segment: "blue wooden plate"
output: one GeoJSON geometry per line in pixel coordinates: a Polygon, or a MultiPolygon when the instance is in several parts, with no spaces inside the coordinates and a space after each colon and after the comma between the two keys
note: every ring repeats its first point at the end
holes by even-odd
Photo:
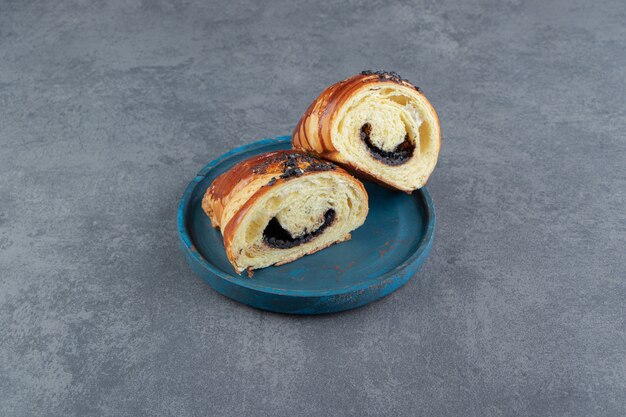
{"type": "Polygon", "coordinates": [[[290,137],[286,136],[257,142],[232,150],[205,166],[188,186],[183,195],[178,209],[178,228],[182,249],[191,268],[214,289],[225,296],[257,308],[276,312],[302,314],[317,314],[335,312],[359,307],[386,296],[406,283],[416,272],[428,257],[432,244],[435,225],[434,205],[426,189],[422,188],[411,195],[386,189],[371,183],[364,183],[369,196],[369,213],[364,225],[352,233],[352,239],[282,266],[256,270],[252,279],[245,274],[238,275],[227,259],[220,231],[211,227],[210,221],[201,208],[201,200],[206,190],[215,178],[238,162],[260,153],[290,148],[290,137]]]}

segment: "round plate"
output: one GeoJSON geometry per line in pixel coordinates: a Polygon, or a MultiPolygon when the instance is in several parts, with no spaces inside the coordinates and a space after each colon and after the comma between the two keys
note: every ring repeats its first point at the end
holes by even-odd
{"type": "Polygon", "coordinates": [[[365,181],[365,187],[369,196],[369,213],[364,225],[352,232],[352,240],[335,245],[282,266],[255,270],[253,278],[248,278],[246,274],[238,275],[227,259],[220,230],[212,228],[210,220],[201,209],[201,200],[206,190],[215,178],[239,162],[257,154],[282,149],[290,149],[290,136],[273,139],[267,139],[232,150],[204,167],[186,189],[181,200],[178,213],[178,228],[182,249],[191,268],[213,288],[221,294],[251,306],[276,312],[302,314],[315,314],[335,312],[359,307],[388,295],[406,283],[425,261],[431,249],[435,224],[434,206],[425,187],[410,195],[400,192],[392,191],[365,181]]]}

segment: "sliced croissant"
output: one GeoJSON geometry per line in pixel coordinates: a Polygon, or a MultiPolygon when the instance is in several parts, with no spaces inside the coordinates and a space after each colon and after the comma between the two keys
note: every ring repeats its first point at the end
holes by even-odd
{"type": "Polygon", "coordinates": [[[221,229],[228,258],[238,273],[277,264],[283,264],[350,238],[350,232],[363,224],[368,211],[368,201],[366,192],[361,182],[334,164],[297,151],[277,151],[256,156],[238,164],[215,179],[204,195],[202,207],[211,220],[213,226],[221,229]]]}
{"type": "Polygon", "coordinates": [[[402,79],[395,73],[365,71],[360,74],[330,86],[312,103],[296,127],[292,137],[293,148],[313,152],[324,158],[340,164],[356,175],[409,193],[425,185],[436,164],[440,146],[440,127],[436,112],[424,95],[414,85],[402,79]]]}

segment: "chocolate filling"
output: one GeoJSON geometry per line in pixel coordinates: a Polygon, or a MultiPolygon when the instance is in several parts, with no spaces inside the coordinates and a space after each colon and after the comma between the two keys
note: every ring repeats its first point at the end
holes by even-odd
{"type": "Polygon", "coordinates": [[[371,142],[370,137],[372,127],[370,123],[365,123],[360,130],[360,137],[367,146],[372,156],[376,159],[388,165],[395,166],[401,165],[407,162],[413,155],[415,147],[415,144],[410,141],[408,134],[405,134],[404,141],[391,151],[386,151],[379,148],[371,142]]]}
{"type": "Polygon", "coordinates": [[[307,242],[319,235],[328,227],[332,224],[335,218],[335,209],[328,209],[324,215],[324,223],[314,231],[306,233],[294,239],[289,232],[283,228],[278,220],[274,216],[269,222],[263,232],[263,239],[266,244],[271,247],[281,249],[286,249],[294,247],[307,242]]]}

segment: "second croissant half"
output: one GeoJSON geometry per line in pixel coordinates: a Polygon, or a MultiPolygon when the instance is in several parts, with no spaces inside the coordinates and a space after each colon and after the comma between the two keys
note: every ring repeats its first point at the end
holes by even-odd
{"type": "Polygon", "coordinates": [[[295,128],[292,138],[293,148],[309,151],[343,166],[356,175],[409,193],[425,185],[436,164],[440,146],[440,127],[436,112],[424,95],[412,84],[392,72],[377,72],[366,71],[339,82],[327,88],[310,106],[295,128]]]}

